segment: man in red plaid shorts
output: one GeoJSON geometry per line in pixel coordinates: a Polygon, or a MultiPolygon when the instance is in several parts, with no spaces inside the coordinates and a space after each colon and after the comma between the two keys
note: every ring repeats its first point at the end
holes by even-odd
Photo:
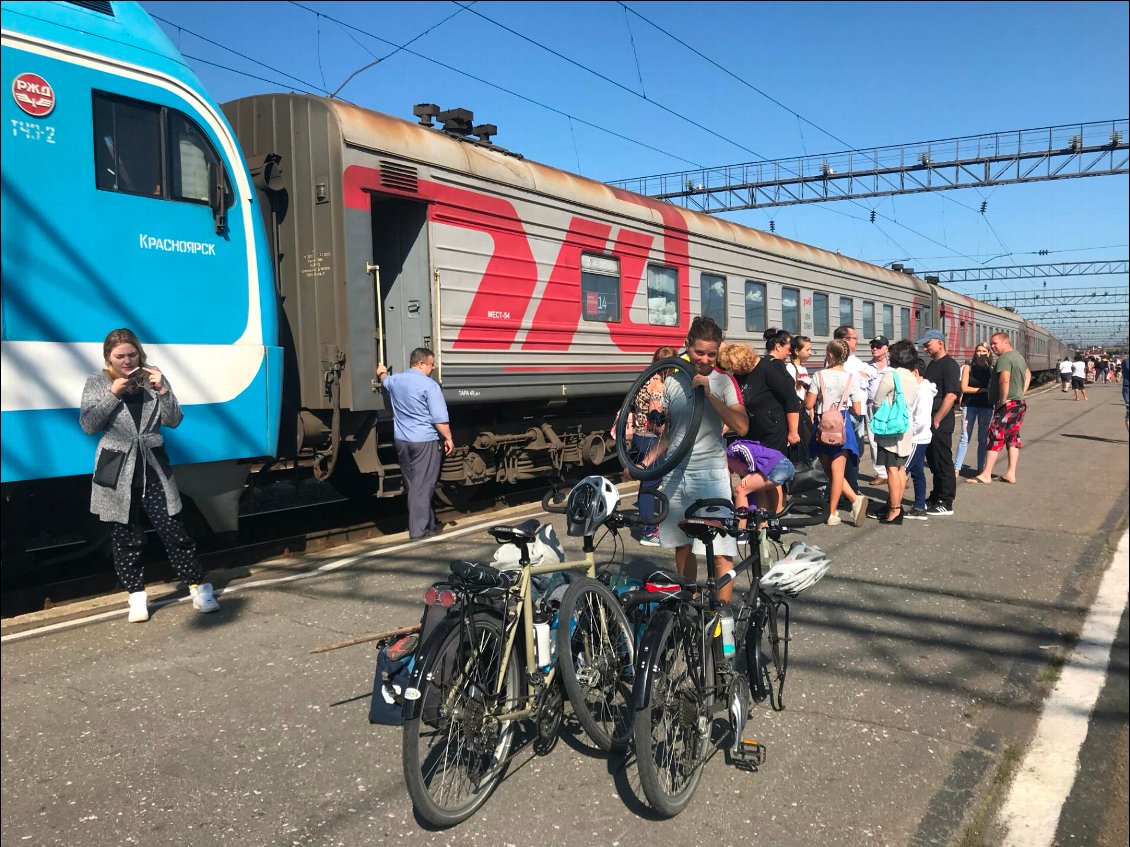
{"type": "Polygon", "coordinates": [[[1008,454],[1008,466],[1006,472],[998,478],[1003,482],[1014,484],[1021,446],[1020,431],[1026,410],[1023,398],[1030,384],[1031,372],[1022,356],[1013,349],[1009,336],[1004,332],[994,334],[989,343],[997,359],[993,379],[990,385],[990,402],[994,411],[989,429],[985,467],[980,475],[969,479],[970,484],[989,484],[992,479],[992,471],[1001,450],[1007,446],[1008,454]]]}

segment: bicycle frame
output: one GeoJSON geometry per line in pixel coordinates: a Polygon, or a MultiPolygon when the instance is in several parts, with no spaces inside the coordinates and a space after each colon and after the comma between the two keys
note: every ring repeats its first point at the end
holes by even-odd
{"type": "MultiPolygon", "coordinates": [[[[558,670],[555,664],[546,672],[536,665],[532,578],[538,575],[579,570],[594,578],[596,571],[595,550],[591,537],[584,537],[584,558],[570,561],[533,564],[529,558],[528,545],[514,541],[521,551],[518,580],[503,593],[505,611],[503,618],[504,645],[497,675],[491,693],[497,697],[502,692],[513,649],[521,627],[525,652],[524,699],[519,707],[492,717],[500,721],[520,720],[532,717],[536,714],[537,685],[532,682],[540,677],[546,685],[551,684],[558,670]],[[519,613],[511,621],[509,611],[517,596],[519,613]]],[[[406,700],[405,719],[416,717],[421,706],[419,698],[421,682],[432,669],[435,657],[448,633],[456,626],[466,629],[477,606],[487,611],[493,607],[485,603],[475,604],[473,593],[468,593],[457,614],[448,616],[427,640],[420,645],[409,683],[405,690],[406,700]]],[[[474,655],[467,657],[464,672],[470,668],[474,655]]],[[[455,690],[447,693],[449,698],[455,696],[455,690]]]]}

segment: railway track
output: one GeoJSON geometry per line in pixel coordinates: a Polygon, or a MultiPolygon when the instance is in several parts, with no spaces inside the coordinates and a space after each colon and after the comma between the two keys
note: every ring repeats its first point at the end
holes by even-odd
{"type": "MultiPolygon", "coordinates": [[[[203,535],[200,527],[192,528],[200,549],[199,557],[205,573],[253,566],[282,556],[323,551],[355,542],[402,533],[408,527],[403,498],[358,500],[344,500],[323,485],[310,480],[284,487],[293,491],[253,492],[249,512],[242,514],[239,534],[203,535]]],[[[119,590],[111,562],[103,546],[90,553],[67,559],[65,568],[47,565],[19,580],[8,580],[0,597],[0,617],[10,617],[83,600],[119,590]]],[[[473,499],[456,507],[437,507],[437,518],[445,523],[479,517],[501,508],[539,502],[546,487],[546,480],[535,480],[524,486],[483,486],[473,499]]],[[[176,580],[159,540],[152,531],[147,533],[146,562],[147,583],[176,580]]]]}

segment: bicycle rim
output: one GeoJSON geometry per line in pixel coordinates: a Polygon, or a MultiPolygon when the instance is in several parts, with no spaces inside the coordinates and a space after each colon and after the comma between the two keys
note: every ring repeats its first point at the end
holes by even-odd
{"type": "Polygon", "coordinates": [[[589,578],[581,578],[574,581],[564,595],[558,614],[558,661],[561,678],[575,715],[591,741],[605,752],[622,751],[631,739],[632,725],[631,695],[634,676],[634,645],[630,625],[614,594],[602,584],[589,578]]]}
{"type": "Polygon", "coordinates": [[[404,724],[402,761],[407,789],[420,816],[435,826],[453,826],[473,814],[488,798],[504,772],[515,729],[513,721],[496,721],[493,716],[511,710],[519,697],[520,676],[516,654],[511,655],[501,692],[495,693],[504,642],[501,623],[493,617],[475,616],[469,630],[454,629],[444,641],[421,690],[422,705],[418,715],[404,724]],[[466,638],[473,637],[473,646],[466,638]]]}
{"type": "Polygon", "coordinates": [[[695,370],[685,358],[673,357],[652,364],[644,370],[631,386],[622,403],[615,427],[615,437],[617,457],[631,478],[644,481],[654,480],[664,476],[676,467],[691,449],[696,437],[706,403],[704,391],[699,387],[690,391],[691,401],[689,416],[679,442],[660,451],[658,456],[651,465],[643,464],[643,458],[631,454],[627,437],[627,427],[629,416],[634,414],[636,395],[656,373],[675,372],[688,388],[695,375],[695,370]]]}
{"type": "Polygon", "coordinates": [[[635,713],[635,742],[641,785],[650,805],[663,817],[672,817],[683,811],[692,797],[701,776],[711,728],[711,720],[705,702],[705,695],[696,679],[699,672],[696,645],[688,639],[687,631],[676,622],[669,630],[653,661],[653,678],[650,701],[635,713]]]}

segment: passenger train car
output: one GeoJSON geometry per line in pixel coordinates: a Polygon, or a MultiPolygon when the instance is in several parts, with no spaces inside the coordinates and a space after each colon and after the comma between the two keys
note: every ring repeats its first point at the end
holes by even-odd
{"type": "Polygon", "coordinates": [[[233,528],[250,460],[275,454],[279,416],[282,353],[278,340],[277,297],[256,190],[227,120],[161,30],[136,3],[89,2],[3,2],[2,11],[3,118],[2,195],[2,465],[5,563],[45,531],[57,536],[60,526],[87,513],[96,440],[81,433],[77,409],[86,377],[104,367],[102,341],[110,330],[125,326],[137,331],[151,362],[166,374],[186,412],[182,426],[165,434],[181,486],[219,528],[233,528]]]}
{"type": "Polygon", "coordinates": [[[607,430],[623,392],[659,345],[680,345],[695,314],[712,314],[733,340],[746,340],[762,349],[762,332],[771,324],[812,337],[818,363],[836,325],[851,322],[863,337],[914,338],[932,327],[943,330],[957,359],[969,358],[976,342],[1006,330],[1036,371],[1050,369],[1064,349],[1048,332],[1006,310],[988,306],[896,269],[886,269],[631,193],[533,162],[489,142],[493,127],[473,127],[469,112],[417,105],[418,124],[337,101],[298,95],[264,95],[224,104],[246,156],[277,150],[287,164],[286,193],[271,192],[269,231],[277,251],[288,357],[280,453],[318,452],[319,469],[341,489],[392,494],[399,489],[385,402],[373,378],[378,360],[402,369],[415,346],[434,349],[457,445],[444,464],[440,481],[450,494],[490,479],[506,482],[602,463],[611,453],[607,430]]]}

